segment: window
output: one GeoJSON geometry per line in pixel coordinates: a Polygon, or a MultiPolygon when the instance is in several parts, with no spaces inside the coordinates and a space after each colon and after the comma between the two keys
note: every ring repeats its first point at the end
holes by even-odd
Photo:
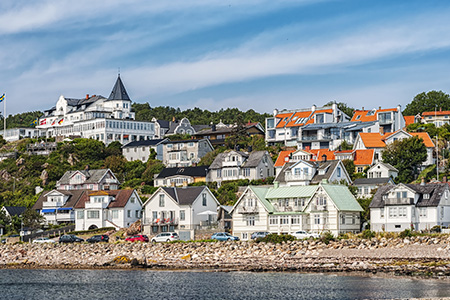
{"type": "Polygon", "coordinates": [[[84,219],[84,211],[77,211],[77,219],[84,219]]]}
{"type": "Polygon", "coordinates": [[[180,220],[183,221],[185,220],[185,210],[180,210],[180,220]]]}
{"type": "Polygon", "coordinates": [[[419,216],[422,217],[427,217],[427,208],[423,207],[425,208],[420,208],[419,211],[419,216]]]}
{"type": "Polygon", "coordinates": [[[319,225],[321,224],[320,220],[320,216],[319,214],[315,214],[314,217],[314,224],[319,225]]]}
{"type": "Polygon", "coordinates": [[[118,210],[112,210],[112,219],[118,219],[119,217],[118,210]]]}
{"type": "Polygon", "coordinates": [[[300,224],[300,216],[292,216],[291,219],[291,224],[296,224],[294,225],[300,224]]]}
{"type": "Polygon", "coordinates": [[[135,198],[133,197],[131,197],[130,201],[131,203],[135,203],[135,198]]]}
{"type": "Polygon", "coordinates": [[[202,196],[202,206],[207,206],[207,200],[206,193],[203,193],[202,196]]]}
{"type": "Polygon", "coordinates": [[[345,224],[345,215],[343,214],[341,214],[341,224],[345,224]]]}
{"type": "Polygon", "coordinates": [[[221,178],[222,176],[222,170],[221,169],[217,169],[217,176],[216,174],[217,178],[221,178]]]}
{"type": "Polygon", "coordinates": [[[246,222],[247,224],[247,226],[255,226],[255,216],[247,216],[246,222]]]}
{"type": "Polygon", "coordinates": [[[362,173],[364,171],[364,167],[362,167],[358,166],[357,168],[357,172],[360,173],[362,173]]]}
{"type": "Polygon", "coordinates": [[[389,217],[392,218],[396,218],[397,216],[397,208],[395,207],[390,207],[389,210],[389,217]]]}
{"type": "Polygon", "coordinates": [[[135,210],[135,218],[139,218],[140,217],[139,212],[139,210],[135,210]]]}
{"type": "Polygon", "coordinates": [[[131,218],[131,210],[127,210],[127,217],[130,218],[131,218]]]}
{"type": "Polygon", "coordinates": [[[278,223],[278,217],[276,216],[269,216],[269,224],[272,225],[277,225],[278,223]]]}
{"type": "Polygon", "coordinates": [[[382,208],[380,208],[380,217],[383,218],[384,218],[384,207],[382,208]]]}
{"type": "Polygon", "coordinates": [[[99,219],[99,211],[97,210],[93,210],[95,211],[88,211],[87,214],[87,218],[90,219],[99,219]]]}
{"type": "Polygon", "coordinates": [[[157,211],[153,211],[152,213],[152,217],[155,222],[158,218],[158,212],[157,211]]]}
{"type": "Polygon", "coordinates": [[[250,168],[244,168],[243,171],[244,175],[243,173],[243,176],[248,177],[250,176],[250,168]]]}
{"type": "Polygon", "coordinates": [[[280,220],[280,224],[285,225],[289,224],[289,216],[281,216],[280,220]]]}
{"type": "Polygon", "coordinates": [[[339,166],[337,169],[337,176],[340,177],[341,177],[341,169],[339,166]]]}
{"type": "Polygon", "coordinates": [[[399,208],[398,209],[398,217],[406,217],[406,207],[401,207],[399,208]]]}
{"type": "Polygon", "coordinates": [[[429,199],[429,194],[424,194],[423,197],[425,199],[429,199]]]}
{"type": "Polygon", "coordinates": [[[165,205],[165,203],[164,194],[160,194],[159,199],[159,207],[164,207],[165,205]]]}

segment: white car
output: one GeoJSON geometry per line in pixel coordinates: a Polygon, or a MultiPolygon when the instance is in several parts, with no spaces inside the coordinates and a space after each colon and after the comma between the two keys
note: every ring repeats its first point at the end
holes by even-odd
{"type": "Polygon", "coordinates": [[[179,237],[177,233],[173,232],[164,232],[166,233],[161,233],[151,239],[151,242],[155,243],[158,242],[168,242],[176,240],[179,240],[179,237]]]}
{"type": "Polygon", "coordinates": [[[34,242],[31,243],[54,243],[57,241],[47,238],[49,237],[41,237],[39,238],[38,238],[32,241],[34,242]]]}
{"type": "Polygon", "coordinates": [[[312,233],[305,231],[298,231],[292,234],[296,239],[318,238],[320,238],[320,235],[316,233],[312,233]]]}

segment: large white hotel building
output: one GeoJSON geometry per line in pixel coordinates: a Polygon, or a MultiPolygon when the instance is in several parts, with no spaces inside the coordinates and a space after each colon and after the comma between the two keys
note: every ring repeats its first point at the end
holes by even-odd
{"type": "Polygon", "coordinates": [[[73,138],[78,137],[95,139],[103,142],[107,145],[114,141],[118,141],[124,144],[134,141],[146,140],[153,139],[155,134],[155,126],[153,122],[135,121],[135,114],[131,108],[131,101],[119,75],[111,93],[108,98],[98,95],[87,96],[83,99],[66,98],[61,95],[58,100],[55,107],[44,111],[44,115],[39,119],[36,128],[39,129],[41,137],[73,138]]]}

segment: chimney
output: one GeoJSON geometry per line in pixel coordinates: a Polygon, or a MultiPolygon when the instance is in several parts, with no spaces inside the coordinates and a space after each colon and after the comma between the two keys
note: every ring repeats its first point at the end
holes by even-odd
{"type": "Polygon", "coordinates": [[[212,131],[216,131],[216,126],[217,125],[213,124],[211,129],[212,131]]]}
{"type": "Polygon", "coordinates": [[[175,182],[173,181],[171,181],[171,187],[175,187],[175,182]]]}
{"type": "Polygon", "coordinates": [[[89,94],[86,94],[86,99],[89,99],[89,94]]]}
{"type": "Polygon", "coordinates": [[[443,183],[447,183],[447,177],[448,176],[444,175],[442,181],[443,183]]]}
{"type": "Polygon", "coordinates": [[[317,107],[316,107],[315,103],[313,106],[312,104],[311,111],[314,112],[315,111],[317,107]]]}
{"type": "Polygon", "coordinates": [[[279,182],[277,181],[275,181],[273,182],[274,186],[275,189],[279,187],[279,182]]]}
{"type": "Polygon", "coordinates": [[[421,186],[425,186],[425,179],[423,176],[421,179],[421,183],[420,184],[421,186]]]}
{"type": "Polygon", "coordinates": [[[310,146],[305,146],[305,150],[309,151],[310,150],[310,146]]]}
{"type": "Polygon", "coordinates": [[[252,151],[252,146],[248,146],[248,152],[251,153],[252,151]]]}
{"type": "Polygon", "coordinates": [[[322,157],[322,162],[326,162],[327,161],[327,157],[326,154],[323,154],[322,157]]]}
{"type": "Polygon", "coordinates": [[[364,111],[364,107],[362,107],[362,111],[364,111]]]}
{"type": "Polygon", "coordinates": [[[174,117],[173,115],[172,122],[175,122],[176,118],[175,120],[175,116],[174,117]]]}
{"type": "Polygon", "coordinates": [[[188,182],[187,181],[183,181],[183,188],[186,189],[188,185],[188,182]]]}
{"type": "Polygon", "coordinates": [[[384,129],[385,128],[381,127],[379,129],[380,134],[383,135],[384,135],[384,129]]]}
{"type": "Polygon", "coordinates": [[[379,110],[381,110],[381,106],[379,106],[379,110]]]}

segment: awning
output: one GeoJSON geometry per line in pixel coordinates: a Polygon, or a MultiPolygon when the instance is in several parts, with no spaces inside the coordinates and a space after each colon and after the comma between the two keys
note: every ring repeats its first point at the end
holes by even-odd
{"type": "Polygon", "coordinates": [[[56,209],[42,209],[42,213],[54,213],[56,209]]]}
{"type": "Polygon", "coordinates": [[[68,207],[66,208],[59,208],[56,210],[60,211],[64,211],[71,210],[74,208],[68,207]]]}

